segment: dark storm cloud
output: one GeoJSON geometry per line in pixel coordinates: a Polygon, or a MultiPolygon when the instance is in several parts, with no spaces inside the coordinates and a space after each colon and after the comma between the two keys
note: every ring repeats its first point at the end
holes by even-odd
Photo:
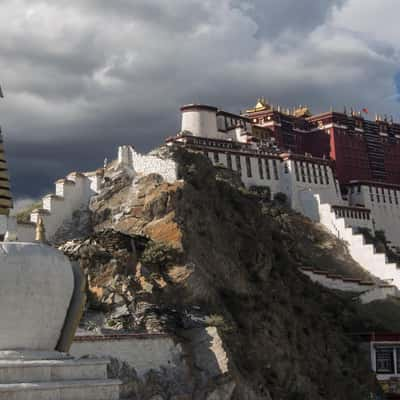
{"type": "MultiPolygon", "coordinates": [[[[395,94],[396,89],[393,77],[398,70],[399,44],[389,36],[374,38],[375,24],[353,27],[352,16],[358,14],[360,0],[305,0],[300,2],[292,0],[219,0],[63,0],[57,1],[7,0],[0,3],[0,78],[7,96],[0,104],[0,117],[4,132],[14,192],[19,197],[38,196],[53,188],[53,181],[73,170],[86,170],[101,167],[104,157],[114,158],[119,144],[131,143],[143,152],[151,149],[179,129],[179,105],[191,102],[209,103],[237,112],[254,103],[257,96],[266,95],[274,102],[289,106],[307,102],[318,112],[332,105],[340,109],[344,103],[379,108],[381,112],[394,110],[393,101],[384,100],[395,94]]],[[[373,0],[363,0],[363,12],[373,0]]]]}
{"type": "MultiPolygon", "coordinates": [[[[250,0],[245,1],[241,0],[233,0],[233,6],[240,8],[243,12],[251,17],[258,24],[258,34],[266,38],[275,36],[287,31],[292,31],[300,34],[310,32],[318,26],[323,25],[333,9],[342,6],[347,0],[302,0],[300,1],[286,0],[250,0]]],[[[300,35],[297,40],[302,40],[300,35]]]]}

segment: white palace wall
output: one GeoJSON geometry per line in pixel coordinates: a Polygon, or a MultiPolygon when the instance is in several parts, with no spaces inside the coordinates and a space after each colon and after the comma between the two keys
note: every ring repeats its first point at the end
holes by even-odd
{"type": "Polygon", "coordinates": [[[205,151],[205,153],[214,165],[221,165],[231,169],[240,173],[242,181],[246,187],[257,186],[268,186],[271,191],[271,195],[281,192],[286,194],[293,208],[314,220],[319,222],[318,205],[314,195],[318,194],[326,202],[333,204],[343,204],[338,185],[334,178],[331,168],[327,166],[320,166],[315,162],[309,161],[287,160],[283,161],[279,156],[260,154],[226,152],[214,150],[216,151],[205,151]],[[298,173],[295,172],[297,167],[298,173]]]}
{"type": "MultiPolygon", "coordinates": [[[[364,207],[349,207],[341,197],[338,183],[335,179],[331,168],[326,165],[321,165],[311,159],[284,159],[271,155],[247,154],[207,150],[205,153],[214,165],[221,165],[240,172],[244,184],[248,187],[253,185],[260,186],[269,186],[272,196],[278,192],[286,193],[292,208],[307,216],[316,222],[320,222],[336,236],[348,243],[349,251],[354,260],[374,276],[392,283],[400,289],[400,271],[395,263],[389,263],[385,253],[377,253],[373,245],[366,243],[363,235],[357,232],[357,228],[364,227],[373,230],[373,218],[378,217],[364,207]]],[[[382,290],[378,291],[369,297],[379,296],[382,290]]]]}
{"type": "Polygon", "coordinates": [[[217,109],[210,108],[210,109],[207,108],[191,109],[182,112],[182,122],[181,127],[182,131],[186,131],[191,133],[195,136],[204,137],[216,138],[220,138],[220,132],[218,131],[217,120],[217,109]]]}
{"type": "Polygon", "coordinates": [[[349,251],[353,259],[357,262],[365,269],[373,275],[394,285],[400,289],[400,271],[395,263],[388,263],[386,254],[377,252],[372,244],[367,244],[363,235],[355,232],[353,227],[348,226],[344,218],[338,218],[332,208],[331,204],[322,204],[317,196],[320,211],[321,223],[337,237],[347,242],[349,251]]]}
{"type": "Polygon", "coordinates": [[[382,300],[392,296],[398,296],[398,291],[396,287],[392,285],[374,283],[373,281],[363,281],[355,279],[348,279],[338,275],[334,275],[330,274],[326,271],[316,271],[309,268],[305,268],[301,269],[301,272],[309,277],[313,281],[327,288],[335,290],[358,293],[360,301],[365,304],[378,300],[382,300]]]}
{"type": "Polygon", "coordinates": [[[98,178],[94,175],[89,177],[80,173],[70,173],[67,177],[56,182],[56,193],[45,196],[42,200],[42,209],[37,210],[32,212],[30,221],[36,224],[40,215],[41,216],[45,226],[47,239],[51,240],[54,235],[63,222],[71,218],[75,211],[87,207],[90,199],[99,189],[96,185],[98,178]]]}
{"type": "Polygon", "coordinates": [[[394,187],[379,185],[380,184],[372,185],[361,184],[352,186],[349,195],[349,200],[351,204],[359,204],[371,210],[373,222],[373,231],[378,230],[384,231],[386,238],[390,241],[392,245],[400,247],[400,190],[394,187]]]}
{"type": "Polygon", "coordinates": [[[175,162],[170,159],[163,159],[155,155],[143,155],[136,152],[132,146],[123,145],[119,147],[118,154],[118,165],[131,168],[135,174],[147,175],[152,173],[156,173],[160,175],[168,182],[174,182],[177,178],[177,167],[175,162]]]}

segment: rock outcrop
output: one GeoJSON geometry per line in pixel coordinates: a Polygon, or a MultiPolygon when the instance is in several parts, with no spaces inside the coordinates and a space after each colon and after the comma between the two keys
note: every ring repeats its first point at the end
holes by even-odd
{"type": "Polygon", "coordinates": [[[133,399],[170,400],[202,399],[213,400],[275,399],[300,400],[366,399],[379,392],[368,363],[351,338],[351,330],[364,327],[356,307],[347,298],[314,284],[299,271],[298,267],[315,266],[349,275],[368,276],[348,255],[345,246],[323,230],[284,206],[267,202],[260,193],[248,191],[241,186],[237,177],[225,170],[217,171],[203,156],[178,150],[173,154],[178,163],[180,180],[169,184],[156,174],[133,178],[126,170],[109,176],[105,189],[91,201],[91,219],[93,234],[83,239],[66,241],[60,248],[71,258],[79,261],[87,276],[90,301],[82,327],[89,330],[143,332],[167,332],[183,345],[185,353],[179,380],[173,370],[150,374],[141,381],[129,368],[114,363],[114,373],[125,381],[125,394],[133,399]],[[152,387],[163,387],[158,391],[151,391],[152,387]]]}

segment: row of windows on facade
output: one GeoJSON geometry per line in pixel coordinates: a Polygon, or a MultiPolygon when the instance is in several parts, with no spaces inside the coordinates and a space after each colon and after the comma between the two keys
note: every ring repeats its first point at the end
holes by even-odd
{"type": "Polygon", "coordinates": [[[358,219],[370,220],[370,213],[368,212],[360,211],[345,209],[336,209],[334,210],[336,218],[337,217],[345,217],[349,218],[358,219]]]}
{"type": "MultiPolygon", "coordinates": [[[[294,163],[295,171],[296,181],[300,181],[300,174],[302,182],[306,182],[306,178],[309,183],[324,184],[324,176],[325,178],[325,184],[329,185],[330,181],[329,178],[328,167],[325,165],[305,163],[295,161],[294,163]]],[[[288,167],[285,163],[285,173],[288,167]]]]}
{"type": "Polygon", "coordinates": [[[233,144],[229,142],[225,141],[216,142],[216,141],[204,139],[198,139],[194,138],[192,141],[193,144],[198,145],[214,147],[226,148],[231,149],[233,148],[233,144]]]}
{"type": "Polygon", "coordinates": [[[383,374],[400,374],[400,347],[395,347],[383,346],[381,347],[377,347],[375,353],[375,361],[376,373],[383,374]]]}
{"type": "MultiPolygon", "coordinates": [[[[257,158],[258,162],[258,170],[259,178],[263,180],[264,179],[271,180],[272,173],[275,180],[279,180],[279,174],[278,167],[276,159],[272,159],[272,172],[269,164],[268,159],[257,158]]],[[[241,176],[242,174],[242,166],[239,154],[234,156],[227,152],[226,156],[227,162],[227,166],[229,169],[233,169],[233,162],[235,162],[236,172],[237,170],[241,176]]],[[[246,174],[249,178],[253,177],[253,172],[251,166],[251,161],[250,157],[245,157],[246,174]]],[[[216,164],[220,163],[219,153],[213,152],[213,157],[212,161],[216,164]]],[[[208,155],[207,151],[206,153],[207,157],[208,155]]]]}
{"type": "MultiPolygon", "coordinates": [[[[398,191],[394,190],[387,189],[375,187],[375,191],[372,190],[371,186],[369,186],[369,191],[371,203],[375,201],[375,197],[376,195],[376,200],[377,202],[381,202],[381,197],[383,203],[387,203],[387,199],[389,204],[393,204],[393,200],[396,205],[400,204],[399,203],[398,191]]],[[[360,189],[358,189],[358,192],[360,192],[360,189]]]]}
{"type": "Polygon", "coordinates": [[[223,117],[224,125],[225,129],[229,129],[229,128],[238,126],[244,128],[246,128],[246,120],[238,118],[234,118],[225,116],[223,117]]]}

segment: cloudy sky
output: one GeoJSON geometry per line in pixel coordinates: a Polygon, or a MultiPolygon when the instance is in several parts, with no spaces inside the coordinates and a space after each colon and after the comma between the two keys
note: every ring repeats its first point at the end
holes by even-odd
{"type": "Polygon", "coordinates": [[[114,158],[119,144],[133,144],[142,151],[147,151],[179,129],[179,105],[195,102],[208,103],[235,112],[254,104],[257,96],[264,96],[273,102],[288,106],[308,103],[316,113],[332,106],[341,111],[344,105],[370,109],[371,117],[377,112],[392,114],[400,121],[399,97],[400,89],[400,49],[399,0],[106,0],[0,0],[0,80],[5,96],[0,103],[0,121],[3,128],[14,193],[18,199],[34,198],[53,190],[53,181],[72,170],[90,170],[102,165],[104,157],[114,158]]]}

